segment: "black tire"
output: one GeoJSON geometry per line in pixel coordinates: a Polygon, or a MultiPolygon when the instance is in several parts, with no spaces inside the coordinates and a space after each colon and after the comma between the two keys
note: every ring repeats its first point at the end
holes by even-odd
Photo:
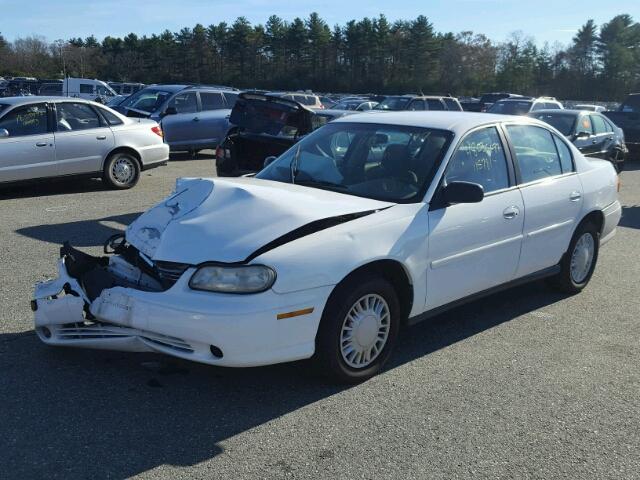
{"type": "Polygon", "coordinates": [[[599,250],[600,233],[597,227],[592,223],[587,221],[582,223],[576,230],[572,238],[568,249],[560,263],[561,270],[560,273],[550,279],[550,284],[556,289],[566,293],[572,294],[579,293],[588,284],[596,266],[599,250]],[[591,263],[585,277],[576,280],[572,274],[571,269],[572,260],[578,241],[585,235],[591,236],[593,243],[593,253],[591,263]]]}
{"type": "Polygon", "coordinates": [[[355,383],[363,381],[377,374],[381,369],[390,356],[399,332],[401,317],[401,311],[397,294],[391,283],[381,277],[366,275],[357,275],[338,286],[331,295],[324,310],[316,339],[316,352],[313,358],[313,362],[319,372],[333,380],[343,383],[355,383]],[[343,324],[346,320],[347,315],[359,300],[368,295],[375,295],[381,297],[386,303],[390,315],[388,333],[386,341],[377,355],[371,363],[361,368],[355,368],[349,365],[343,356],[341,349],[343,324]]]}
{"type": "Polygon", "coordinates": [[[129,189],[136,185],[140,176],[140,165],[137,159],[131,154],[122,152],[113,154],[106,160],[103,173],[103,182],[113,189],[129,189]]]}

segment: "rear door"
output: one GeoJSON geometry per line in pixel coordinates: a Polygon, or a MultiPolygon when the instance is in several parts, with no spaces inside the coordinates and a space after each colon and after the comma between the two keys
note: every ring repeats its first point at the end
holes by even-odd
{"type": "Polygon", "coordinates": [[[185,91],[177,94],[169,101],[167,107],[171,107],[175,108],[176,113],[163,117],[162,122],[162,128],[165,136],[165,140],[172,147],[191,147],[194,143],[193,139],[195,135],[194,130],[198,130],[199,115],[197,93],[194,91],[185,91]]]}
{"type": "Polygon", "coordinates": [[[568,247],[570,239],[576,226],[582,206],[582,186],[574,167],[570,151],[564,140],[542,127],[530,125],[507,125],[506,129],[515,158],[516,173],[525,208],[524,223],[524,234],[517,277],[521,277],[558,264],[568,247]]]}
{"type": "Polygon", "coordinates": [[[0,182],[7,182],[55,176],[59,173],[55,161],[54,137],[49,124],[47,103],[35,103],[28,105],[17,107],[5,113],[0,119],[0,129],[5,129],[9,132],[9,136],[5,138],[0,138],[0,182]]]}
{"type": "Polygon", "coordinates": [[[60,175],[66,175],[98,172],[102,170],[104,160],[110,151],[114,149],[115,141],[112,131],[95,109],[87,103],[73,102],[58,102],[56,108],[55,154],[60,175]]]}
{"type": "Polygon", "coordinates": [[[226,134],[230,112],[221,92],[206,92],[199,92],[201,111],[198,116],[199,120],[194,122],[193,134],[197,143],[212,148],[216,147],[226,134]]]}
{"type": "Polygon", "coordinates": [[[589,115],[593,126],[594,134],[593,152],[593,156],[599,158],[606,159],[609,153],[609,149],[613,139],[613,133],[609,131],[604,120],[600,115],[594,114],[589,115]]]}

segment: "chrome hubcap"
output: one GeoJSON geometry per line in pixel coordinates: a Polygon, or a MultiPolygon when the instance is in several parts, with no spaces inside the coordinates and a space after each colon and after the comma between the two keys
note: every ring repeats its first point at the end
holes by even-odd
{"type": "Polygon", "coordinates": [[[126,184],[130,183],[133,179],[135,175],[135,168],[132,162],[129,158],[121,157],[116,160],[112,166],[112,173],[113,177],[117,182],[122,184],[126,184]]]}
{"type": "Polygon", "coordinates": [[[595,249],[595,244],[593,236],[588,233],[584,233],[577,241],[572,254],[570,269],[571,276],[573,281],[578,284],[584,282],[592,266],[595,249]]]}
{"type": "Polygon", "coordinates": [[[342,327],[340,340],[342,357],[346,364],[354,368],[364,368],[371,364],[378,356],[387,342],[390,330],[390,312],[387,302],[380,296],[376,294],[367,294],[359,299],[351,308],[345,317],[342,327]]]}

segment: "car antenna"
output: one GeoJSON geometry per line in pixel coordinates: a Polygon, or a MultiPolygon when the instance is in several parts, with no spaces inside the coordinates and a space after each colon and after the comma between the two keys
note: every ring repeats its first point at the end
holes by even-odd
{"type": "Polygon", "coordinates": [[[300,152],[301,145],[298,145],[298,147],[295,156],[292,161],[291,166],[291,183],[295,185],[295,179],[298,173],[298,163],[300,152]]]}

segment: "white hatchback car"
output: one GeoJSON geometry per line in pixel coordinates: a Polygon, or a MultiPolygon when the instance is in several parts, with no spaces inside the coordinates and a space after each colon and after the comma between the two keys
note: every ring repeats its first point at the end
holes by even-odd
{"type": "Polygon", "coordinates": [[[128,118],[100,104],[80,99],[60,97],[30,97],[0,98],[0,185],[46,178],[79,175],[102,178],[110,187],[119,189],[130,188],[137,183],[141,171],[166,163],[169,157],[169,146],[164,142],[161,127],[153,120],[128,118]]]}
{"type": "Polygon", "coordinates": [[[159,352],[213,365],[254,366],[314,357],[328,373],[344,381],[358,381],[377,373],[389,356],[402,324],[413,323],[462,302],[519,283],[548,276],[562,291],[578,292],[587,284],[595,268],[599,247],[613,236],[622,211],[617,198],[617,175],[610,162],[588,159],[552,127],[533,119],[458,112],[400,112],[383,115],[359,114],[336,120],[306,137],[252,178],[224,179],[179,179],[174,193],[135,220],[123,234],[106,242],[112,256],[95,258],[66,245],[62,247],[58,278],[35,286],[35,330],[42,341],[51,345],[159,352]]]}

